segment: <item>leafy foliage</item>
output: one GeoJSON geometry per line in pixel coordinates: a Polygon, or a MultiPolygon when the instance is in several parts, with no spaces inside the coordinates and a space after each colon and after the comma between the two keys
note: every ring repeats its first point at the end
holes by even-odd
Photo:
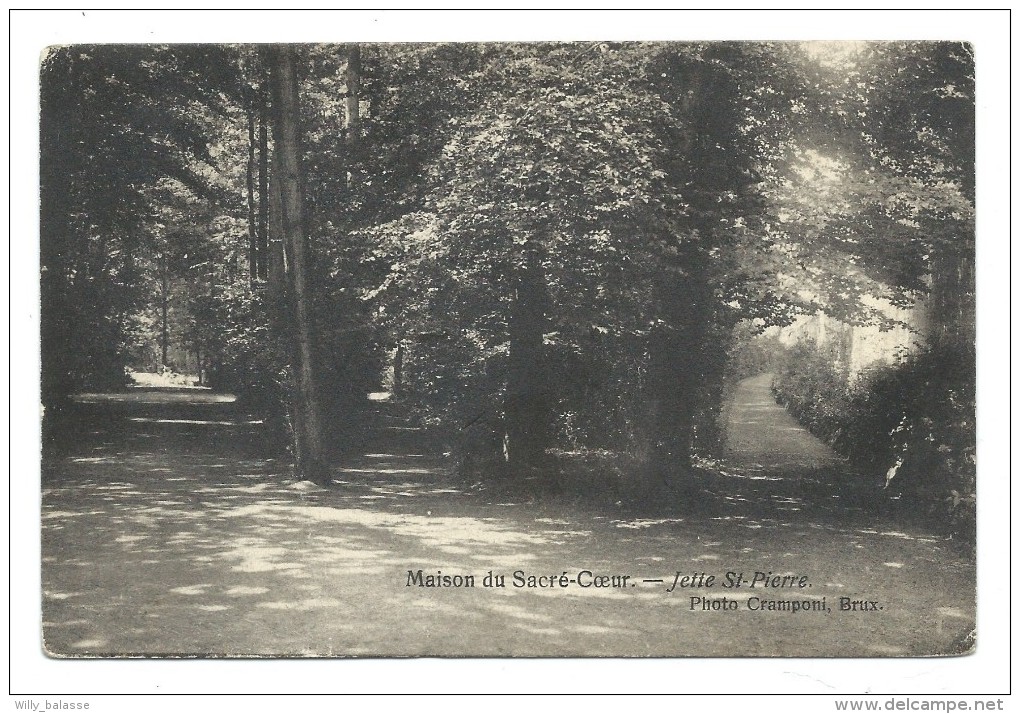
{"type": "MultiPolygon", "coordinates": [[[[965,367],[973,314],[973,65],[968,46],[948,43],[871,43],[837,56],[795,43],[609,43],[555,44],[309,46],[300,48],[304,184],[318,345],[330,418],[340,432],[361,419],[367,391],[380,388],[397,345],[404,359],[402,392],[420,419],[471,460],[474,453],[495,470],[517,421],[549,433],[535,448],[619,449],[660,464],[682,464],[694,449],[709,453],[718,442],[718,413],[725,377],[765,368],[774,355],[750,350],[746,334],[820,309],[848,323],[883,323],[875,298],[903,307],[926,299],[933,315],[932,343],[965,367]]],[[[202,356],[214,386],[233,389],[284,423],[292,340],[272,278],[251,270],[252,223],[269,204],[261,161],[275,148],[254,146],[255,125],[264,126],[265,73],[260,52],[252,47],[95,47],[55,48],[43,64],[43,378],[48,405],[77,389],[116,387],[129,360],[146,362],[164,332],[179,350],[202,356]]],[[[866,446],[903,422],[912,435],[938,421],[954,463],[942,471],[963,474],[965,432],[953,432],[969,404],[966,378],[935,386],[960,410],[938,414],[916,402],[914,380],[936,379],[921,358],[889,378],[847,388],[822,356],[797,352],[801,376],[788,372],[784,393],[806,421],[851,452],[894,454],[866,446]],[[900,410],[860,425],[849,412],[885,400],[900,410]]],[[[911,435],[905,463],[934,463],[911,435]]],[[[966,494],[966,477],[952,476],[955,491],[966,494]]]]}
{"type": "Polygon", "coordinates": [[[217,88],[220,48],[146,48],[130,46],[52,47],[42,64],[42,269],[44,400],[48,402],[74,389],[110,387],[122,380],[128,321],[146,301],[141,253],[150,225],[156,222],[161,191],[171,180],[181,191],[208,194],[212,187],[202,179],[202,165],[210,159],[205,138],[207,127],[193,117],[197,106],[219,108],[217,88]]]}
{"type": "Polygon", "coordinates": [[[787,261],[780,274],[810,310],[821,309],[850,323],[882,322],[861,298],[875,295],[903,307],[929,297],[935,303],[954,301],[953,305],[935,312],[944,330],[960,331],[972,322],[973,266],[974,86],[972,53],[969,46],[952,43],[864,43],[851,53],[842,48],[832,58],[803,65],[811,92],[805,95],[805,119],[788,156],[789,169],[768,188],[773,217],[770,228],[787,261]]]}
{"type": "Polygon", "coordinates": [[[973,539],[976,441],[973,355],[940,344],[911,356],[896,364],[876,369],[853,381],[834,367],[834,361],[818,351],[814,345],[801,344],[794,350],[785,368],[780,372],[773,387],[777,397],[812,432],[832,445],[835,450],[872,474],[886,474],[885,489],[904,496],[911,502],[921,502],[937,522],[946,521],[959,536],[973,539]]]}
{"type": "MultiPolygon", "coordinates": [[[[483,47],[478,51],[487,61],[460,82],[468,87],[460,114],[449,116],[446,143],[427,172],[430,188],[420,209],[366,232],[390,251],[390,271],[374,295],[384,301],[398,334],[424,333],[409,366],[423,368],[417,379],[418,394],[439,421],[476,424],[480,414],[498,423],[511,343],[510,324],[520,274],[538,269],[549,301],[543,310],[544,358],[560,424],[575,439],[587,433],[619,444],[634,440],[640,401],[646,398],[640,386],[648,367],[649,336],[656,325],[672,324],[675,316],[664,312],[656,294],[668,290],[692,297],[698,289],[712,295],[698,305],[706,322],[723,318],[722,302],[740,292],[748,304],[763,305],[771,298],[750,292],[748,275],[723,278],[739,247],[751,254],[753,235],[741,218],[754,212],[754,173],[765,140],[747,127],[752,112],[767,102],[742,101],[747,93],[765,96],[752,86],[751,59],[735,47],[592,44],[483,47]],[[684,100],[685,83],[703,74],[712,78],[701,106],[684,100]],[[718,288],[692,287],[717,280],[718,288]],[[619,414],[614,424],[606,423],[606,414],[619,414]]],[[[776,99],[756,117],[755,131],[775,128],[776,99]]]]}

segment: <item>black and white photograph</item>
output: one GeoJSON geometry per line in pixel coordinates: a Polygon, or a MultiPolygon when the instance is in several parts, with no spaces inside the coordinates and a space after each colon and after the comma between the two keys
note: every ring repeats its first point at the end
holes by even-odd
{"type": "Polygon", "coordinates": [[[38,60],[39,200],[40,642],[47,659],[310,658],[724,658],[965,659],[981,648],[976,571],[978,540],[976,52],[970,37],[941,39],[769,40],[765,39],[58,43],[44,47],[38,60]]]}

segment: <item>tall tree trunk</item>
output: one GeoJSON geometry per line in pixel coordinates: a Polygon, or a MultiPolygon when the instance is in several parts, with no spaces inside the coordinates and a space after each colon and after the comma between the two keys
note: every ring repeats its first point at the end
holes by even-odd
{"type": "Polygon", "coordinates": [[[160,321],[161,335],[160,339],[161,351],[161,368],[166,368],[168,359],[169,336],[168,319],[169,297],[169,267],[167,263],[167,256],[163,254],[160,260],[160,321]]]}
{"type": "Polygon", "coordinates": [[[972,348],[976,337],[975,322],[975,248],[972,225],[961,225],[958,242],[942,246],[940,250],[934,251],[931,266],[931,287],[929,293],[929,322],[928,337],[930,343],[972,348]]]}
{"type": "Polygon", "coordinates": [[[361,71],[360,44],[354,43],[348,46],[348,60],[346,74],[347,95],[345,99],[346,120],[348,143],[353,146],[357,143],[360,136],[360,77],[361,71]]]}
{"type": "Polygon", "coordinates": [[[329,472],[324,459],[322,430],[316,368],[316,354],[309,269],[309,249],[304,216],[304,179],[302,165],[299,92],[294,49],[286,46],[274,46],[269,51],[273,108],[273,133],[277,170],[273,178],[278,185],[280,212],[280,225],[287,263],[287,283],[294,338],[292,368],[294,392],[293,408],[297,469],[302,477],[324,485],[330,482],[329,472]]]}
{"type": "Polygon", "coordinates": [[[267,102],[265,82],[263,82],[257,89],[258,137],[259,160],[258,167],[258,193],[259,199],[257,229],[257,252],[259,256],[258,277],[263,280],[269,280],[270,264],[272,258],[269,254],[269,162],[267,102]]]}
{"type": "Polygon", "coordinates": [[[69,395],[77,388],[74,365],[79,349],[73,343],[75,322],[68,276],[77,237],[77,225],[73,213],[74,188],[73,183],[77,167],[71,163],[76,156],[73,145],[72,130],[78,118],[78,103],[73,100],[78,87],[76,62],[72,59],[68,62],[66,75],[57,82],[53,76],[40,81],[40,317],[41,398],[46,411],[45,429],[49,437],[52,418],[70,405],[69,395]]]}
{"type": "Polygon", "coordinates": [[[549,296],[541,261],[534,249],[529,249],[523,264],[517,272],[513,306],[509,321],[509,346],[507,388],[504,407],[505,413],[505,451],[510,475],[521,475],[542,467],[550,440],[551,412],[552,407],[544,348],[544,337],[549,296]]]}
{"type": "Polygon", "coordinates": [[[403,361],[404,355],[403,340],[398,340],[394,355],[393,362],[392,395],[394,399],[400,398],[403,390],[403,361]]]}
{"type": "Polygon", "coordinates": [[[280,176],[282,171],[278,152],[273,152],[271,172],[274,178],[268,186],[267,207],[268,211],[267,224],[268,263],[267,267],[269,310],[274,323],[282,327],[289,325],[287,305],[288,298],[287,275],[287,259],[283,242],[284,227],[280,176]]]}
{"type": "Polygon", "coordinates": [[[247,209],[249,242],[248,249],[248,259],[250,282],[253,287],[260,276],[259,272],[258,227],[256,223],[255,184],[256,140],[256,124],[255,109],[250,101],[246,108],[248,136],[248,156],[246,170],[247,209]]]}
{"type": "Polygon", "coordinates": [[[673,491],[684,488],[687,482],[679,478],[690,468],[698,416],[705,404],[706,382],[723,379],[721,366],[713,363],[716,352],[707,345],[716,313],[715,294],[709,277],[714,226],[706,217],[714,215],[716,208],[711,176],[716,162],[725,161],[711,136],[714,120],[711,103],[714,94],[713,77],[703,62],[695,62],[677,70],[685,75],[685,91],[678,96],[676,109],[686,120],[684,133],[678,137],[676,152],[682,156],[693,181],[700,184],[701,192],[692,194],[692,219],[685,235],[677,237],[677,251],[672,257],[663,255],[663,267],[655,285],[656,324],[649,338],[648,392],[651,442],[650,466],[652,473],[673,491]]]}
{"type": "Polygon", "coordinates": [[[711,291],[706,283],[704,259],[695,247],[682,258],[683,269],[660,277],[656,292],[656,303],[661,318],[649,338],[649,413],[652,420],[651,441],[651,465],[654,474],[668,481],[690,468],[696,415],[704,380],[715,376],[705,363],[705,341],[711,314],[711,291]]]}

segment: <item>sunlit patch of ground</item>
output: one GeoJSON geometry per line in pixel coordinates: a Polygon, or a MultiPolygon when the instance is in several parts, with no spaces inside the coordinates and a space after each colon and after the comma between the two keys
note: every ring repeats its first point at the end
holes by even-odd
{"type": "Polygon", "coordinates": [[[77,403],[88,404],[115,404],[119,403],[138,404],[182,404],[186,405],[201,404],[230,404],[236,402],[236,396],[229,394],[223,394],[199,391],[192,393],[182,393],[178,391],[166,391],[137,389],[125,392],[113,393],[82,393],[73,395],[72,400],[77,403]]]}
{"type": "MultiPolygon", "coordinates": [[[[736,458],[718,474],[701,476],[706,508],[665,517],[554,499],[504,500],[468,490],[441,457],[384,448],[338,466],[334,488],[301,488],[280,460],[238,457],[239,447],[167,438],[145,441],[134,431],[96,451],[45,459],[42,524],[44,637],[48,651],[59,656],[152,655],[263,655],[324,656],[414,655],[703,656],[901,656],[965,652],[974,623],[974,569],[972,560],[944,538],[836,506],[816,463],[790,469],[743,466],[736,458]],[[683,586],[667,592],[678,574],[807,574],[812,587],[799,591],[683,586]],[[831,612],[786,613],[748,610],[752,597],[826,599],[831,612]],[[412,582],[420,569],[424,575],[474,577],[474,587],[424,588],[412,582]],[[840,597],[881,603],[881,612],[840,612],[840,597]],[[725,598],[738,603],[737,611],[702,610],[691,598],[725,598]],[[597,575],[629,577],[621,587],[581,587],[597,575]],[[544,578],[542,587],[515,587],[514,572],[544,578]]],[[[181,424],[165,428],[218,428],[181,424]]],[[[132,430],[158,426],[135,422],[132,430]]]]}

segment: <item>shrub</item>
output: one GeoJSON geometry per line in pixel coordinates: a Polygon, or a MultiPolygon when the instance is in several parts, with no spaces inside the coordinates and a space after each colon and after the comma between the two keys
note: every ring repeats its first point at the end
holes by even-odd
{"type": "Polygon", "coordinates": [[[744,323],[735,328],[726,363],[726,378],[728,382],[735,383],[750,377],[781,370],[786,363],[788,349],[774,336],[757,335],[744,323]]]}
{"type": "Polygon", "coordinates": [[[973,347],[947,344],[931,347],[853,379],[829,357],[807,342],[793,349],[788,366],[779,373],[773,388],[777,398],[803,425],[853,463],[873,473],[885,473],[885,487],[913,505],[913,509],[949,526],[950,532],[969,539],[973,537],[976,472],[975,463],[975,389],[973,347]]]}

